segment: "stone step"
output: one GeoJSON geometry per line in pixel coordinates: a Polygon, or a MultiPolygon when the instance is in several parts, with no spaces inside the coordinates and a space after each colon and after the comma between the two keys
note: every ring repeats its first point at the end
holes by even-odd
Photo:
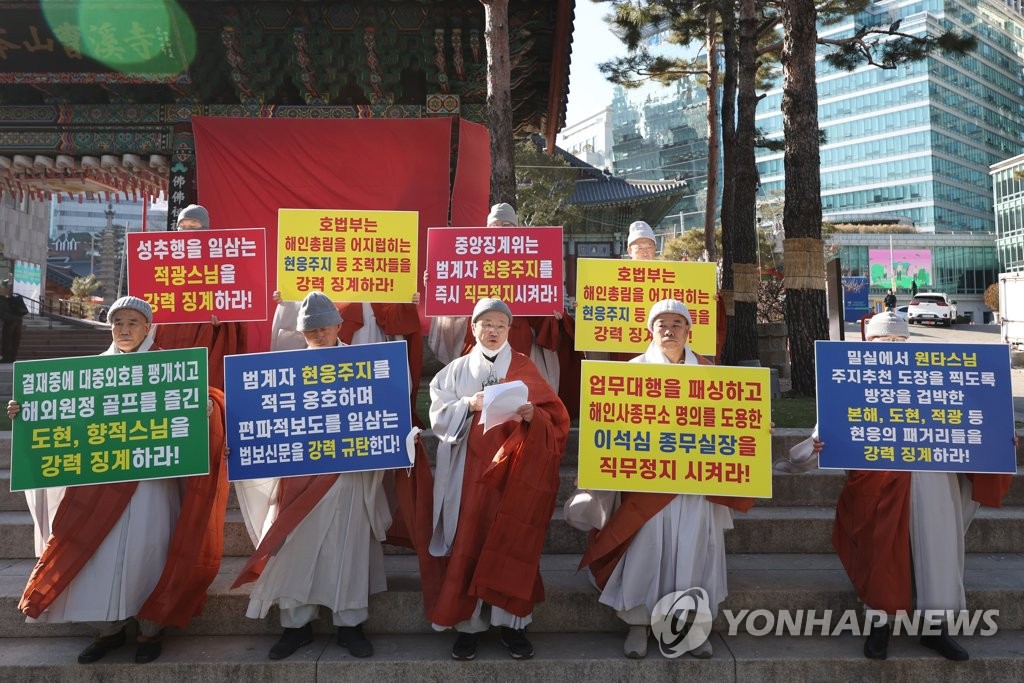
{"type": "MultiPolygon", "coordinates": [[[[756,506],[767,508],[816,506],[821,507],[835,506],[846,477],[844,472],[837,470],[815,470],[804,474],[774,474],[772,482],[772,498],[758,499],[756,506]]],[[[14,512],[28,510],[24,492],[11,492],[10,487],[10,470],[0,470],[0,511],[14,512]]],[[[557,505],[561,506],[576,490],[577,470],[573,467],[562,467],[558,492],[557,505]]],[[[1019,468],[1009,493],[1004,500],[1004,507],[1024,506],[1024,468],[1019,468]]],[[[227,510],[237,510],[239,506],[232,484],[227,501],[227,510]]]]}
{"type": "MultiPolygon", "coordinates": [[[[726,551],[731,553],[833,553],[831,539],[835,508],[818,506],[790,507],[754,507],[747,513],[737,513],[734,517],[734,529],[726,534],[726,551]]],[[[1017,552],[1024,548],[1024,507],[1011,507],[996,509],[982,508],[976,516],[966,536],[967,552],[1017,552]]],[[[26,511],[0,511],[0,558],[9,559],[34,557],[31,515],[26,511]]],[[[548,554],[583,553],[586,546],[586,534],[570,527],[564,521],[562,509],[556,507],[545,539],[544,552],[548,554]]],[[[224,556],[229,557],[243,557],[251,554],[252,546],[239,510],[228,510],[226,517],[224,535],[224,556]]],[[[399,554],[409,553],[405,548],[389,548],[388,552],[399,554]]]]}
{"type": "Polygon", "coordinates": [[[652,683],[697,680],[719,683],[762,681],[926,681],[937,683],[984,680],[988,683],[1018,682],[1024,661],[1024,632],[1010,631],[990,636],[959,639],[972,655],[969,662],[950,663],[908,637],[892,638],[887,661],[866,660],[862,654],[862,638],[850,636],[821,637],[726,635],[712,633],[713,658],[701,661],[688,655],[673,659],[662,657],[653,641],[647,658],[633,661],[623,657],[621,633],[537,633],[530,636],[537,655],[529,661],[511,661],[494,632],[483,637],[475,661],[452,661],[450,657],[453,634],[387,635],[370,634],[376,652],[372,658],[354,659],[328,636],[321,636],[286,660],[271,662],[265,657],[277,636],[171,636],[166,639],[162,656],[154,662],[139,666],[132,662],[134,647],[126,645],[93,665],[77,665],[76,656],[89,643],[87,638],[27,638],[3,641],[4,656],[0,661],[0,679],[22,683],[78,682],[85,679],[116,683],[136,683],[142,675],[150,683],[227,680],[237,683],[291,683],[340,680],[356,682],[413,681],[532,683],[539,681],[642,681],[652,683]]]}
{"type": "Polygon", "coordinates": [[[226,680],[234,682],[289,683],[324,680],[378,683],[385,681],[416,681],[532,683],[539,681],[642,681],[652,683],[687,680],[733,683],[752,681],[901,681],[1018,683],[1024,661],[1024,632],[1010,631],[990,636],[958,639],[971,652],[971,660],[953,664],[908,637],[892,638],[887,661],[864,659],[861,638],[846,635],[833,638],[785,636],[711,635],[716,655],[709,659],[696,659],[688,655],[673,659],[662,656],[652,641],[646,659],[627,659],[622,653],[621,634],[538,633],[530,636],[538,655],[525,661],[512,660],[494,632],[483,637],[475,660],[458,662],[450,656],[453,634],[379,636],[371,633],[376,654],[366,659],[355,659],[324,635],[286,659],[271,662],[265,657],[276,636],[167,637],[161,657],[141,670],[131,660],[135,648],[126,645],[92,665],[78,665],[75,659],[88,642],[85,638],[22,638],[3,642],[5,654],[0,661],[0,679],[11,681],[79,682],[87,678],[108,683],[136,683],[142,674],[149,683],[226,680]]]}
{"type": "MultiPolygon", "coordinates": [[[[774,474],[773,479],[773,497],[768,499],[758,499],[756,505],[760,507],[804,506],[834,506],[845,480],[845,472],[837,470],[815,470],[800,475],[786,474],[774,474]]],[[[0,469],[0,511],[27,510],[23,492],[10,492],[10,469],[0,469]]],[[[560,473],[560,485],[557,497],[557,505],[561,506],[576,490],[577,470],[572,466],[563,466],[560,473]]],[[[1004,506],[1024,506],[1024,468],[1019,468],[1010,490],[1003,502],[1004,506]]],[[[238,509],[235,489],[232,485],[228,502],[228,509],[238,509]]]]}
{"type": "MultiPolygon", "coordinates": [[[[857,599],[837,556],[821,554],[795,555],[773,554],[765,555],[732,555],[728,559],[729,593],[714,624],[717,631],[728,631],[727,609],[738,615],[741,610],[817,610],[818,616],[831,609],[838,624],[840,611],[858,608],[857,599]]],[[[577,571],[579,555],[550,555],[542,558],[541,566],[547,600],[537,605],[530,630],[537,633],[576,633],[620,631],[626,629],[611,609],[598,602],[599,594],[585,573],[577,571]]],[[[1024,589],[1024,554],[968,554],[965,559],[965,585],[969,609],[999,609],[995,620],[1000,630],[1024,630],[1024,605],[1019,597],[1024,589]]],[[[385,561],[389,590],[371,597],[367,630],[373,633],[404,634],[433,632],[422,615],[422,602],[416,560],[413,556],[386,556],[385,561]]],[[[276,608],[263,620],[245,618],[250,586],[228,590],[244,562],[241,558],[226,558],[209,592],[209,599],[201,616],[193,620],[185,631],[191,635],[227,635],[270,634],[280,631],[276,608]]],[[[17,561],[0,566],[0,638],[57,637],[91,634],[89,624],[26,624],[16,606],[34,562],[17,561]]],[[[315,624],[317,633],[330,633],[330,618],[322,614],[315,624]]],[[[747,627],[746,619],[738,620],[740,630],[747,627]]]]}

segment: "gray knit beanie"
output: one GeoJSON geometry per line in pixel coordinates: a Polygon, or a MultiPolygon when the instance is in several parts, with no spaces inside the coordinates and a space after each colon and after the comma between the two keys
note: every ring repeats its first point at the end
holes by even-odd
{"type": "Polygon", "coordinates": [[[502,300],[495,298],[485,298],[478,301],[474,308],[472,315],[472,322],[475,323],[482,315],[493,311],[505,314],[509,319],[510,325],[513,317],[511,310],[502,300]]]}
{"type": "Polygon", "coordinates": [[[334,303],[322,292],[314,291],[306,296],[299,307],[297,328],[298,332],[309,331],[342,323],[341,315],[334,303]]]}
{"type": "Polygon", "coordinates": [[[127,309],[134,310],[142,314],[148,323],[152,323],[152,309],[149,303],[142,299],[132,296],[126,296],[118,299],[111,304],[107,312],[107,322],[112,321],[114,313],[122,309],[127,309]]]}
{"type": "Polygon", "coordinates": [[[518,226],[518,218],[515,209],[507,203],[498,203],[491,207],[490,213],[487,218],[487,226],[499,221],[512,223],[514,225],[518,226]]]}
{"type": "Polygon", "coordinates": [[[209,214],[206,208],[197,204],[190,204],[181,210],[177,217],[176,228],[183,219],[193,219],[199,221],[203,229],[209,229],[210,225],[209,214]]]}

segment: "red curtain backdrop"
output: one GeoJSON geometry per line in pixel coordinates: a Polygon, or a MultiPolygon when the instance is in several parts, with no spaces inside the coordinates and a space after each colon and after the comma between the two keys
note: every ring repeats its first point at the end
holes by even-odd
{"type": "MultiPolygon", "coordinates": [[[[481,222],[486,216],[489,185],[489,145],[486,128],[462,122],[455,192],[450,187],[452,119],[353,119],[339,120],[194,117],[192,122],[195,139],[199,202],[209,210],[212,228],[263,227],[267,229],[269,289],[276,288],[277,213],[279,208],[418,210],[420,234],[419,264],[422,271],[425,254],[425,228],[448,225],[449,214],[472,217],[470,224],[481,222]]],[[[266,351],[269,347],[269,322],[250,327],[249,351],[266,351]]]]}
{"type": "Polygon", "coordinates": [[[491,170],[489,132],[485,126],[460,119],[459,126],[459,154],[452,197],[451,226],[468,227],[485,225],[489,209],[490,174],[491,170]]]}

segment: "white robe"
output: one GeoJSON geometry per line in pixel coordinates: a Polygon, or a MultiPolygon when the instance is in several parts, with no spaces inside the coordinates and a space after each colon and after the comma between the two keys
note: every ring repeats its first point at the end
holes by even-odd
{"type": "MultiPolygon", "coordinates": [[[[644,524],[634,537],[610,576],[598,601],[613,608],[625,622],[635,625],[650,625],[650,614],[657,602],[668,593],[700,587],[707,591],[712,614],[717,614],[718,605],[727,597],[727,580],[724,531],[732,528],[732,514],[728,507],[711,503],[703,495],[679,495],[644,524]]],[[[630,361],[640,363],[670,363],[652,342],[646,353],[630,361]]],[[[687,345],[684,364],[697,364],[697,358],[687,345]]]]}
{"type": "MultiPolygon", "coordinates": [[[[298,627],[315,618],[318,605],[325,605],[331,612],[336,626],[354,626],[366,620],[369,595],[387,590],[381,543],[391,522],[391,515],[382,485],[385,471],[343,473],[317,504],[287,537],[281,548],[272,556],[252,589],[246,615],[251,618],[264,618],[275,601],[281,609],[282,626],[298,627]]],[[[236,491],[241,511],[254,546],[258,545],[277,517],[280,478],[236,481],[236,491]]]]}
{"type": "MultiPolygon", "coordinates": [[[[392,519],[381,487],[384,471],[343,473],[321,500],[287,537],[281,549],[271,557],[252,590],[246,616],[263,619],[276,601],[283,610],[293,610],[307,606],[325,605],[334,614],[349,611],[361,611],[363,616],[354,623],[335,624],[353,626],[364,621],[370,595],[387,590],[381,544],[392,519]]],[[[278,478],[235,482],[241,509],[254,544],[258,544],[277,516],[278,478]]]]}
{"type": "Polygon", "coordinates": [[[466,331],[469,320],[469,316],[434,316],[431,322],[427,343],[437,359],[442,365],[446,365],[460,356],[465,342],[466,331]]]}
{"type": "MultiPolygon", "coordinates": [[[[37,619],[28,618],[27,622],[113,622],[135,616],[155,587],[164,569],[169,545],[180,510],[180,494],[177,479],[159,479],[139,482],[127,507],[95,552],[67,587],[37,619]]],[[[66,489],[61,487],[25,491],[34,526],[35,549],[37,556],[41,555],[51,532],[53,520],[66,489]]],[[[153,344],[151,334],[139,348],[140,352],[149,350],[153,344]]],[[[101,355],[112,355],[122,353],[113,345],[101,355]]]]}

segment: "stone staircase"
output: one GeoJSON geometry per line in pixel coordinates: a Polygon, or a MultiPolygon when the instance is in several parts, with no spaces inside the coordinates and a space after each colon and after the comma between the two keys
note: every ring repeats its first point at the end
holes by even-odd
{"type": "Polygon", "coordinates": [[[30,315],[25,317],[25,323],[17,360],[30,360],[95,355],[107,349],[111,343],[110,328],[104,324],[66,319],[57,316],[47,317],[30,315]]]}
{"type": "MultiPolygon", "coordinates": [[[[423,618],[415,557],[403,549],[385,547],[389,592],[372,597],[367,631],[377,651],[371,659],[356,661],[334,643],[332,626],[323,617],[315,623],[316,641],[285,660],[271,663],[265,655],[280,633],[276,610],[263,622],[244,618],[249,588],[227,589],[252,549],[233,496],[225,529],[225,559],[203,614],[184,631],[170,630],[161,658],[147,666],[131,663],[133,648],[127,645],[94,665],[78,665],[75,659],[93,631],[85,624],[26,624],[15,607],[34,561],[30,518],[21,493],[9,493],[10,434],[0,434],[0,503],[0,681],[134,681],[141,675],[152,681],[285,681],[348,680],[512,681],[565,680],[680,680],[692,676],[711,681],[838,680],[1020,681],[1024,661],[1024,480],[1019,471],[1004,509],[980,511],[967,536],[967,595],[969,609],[999,609],[999,634],[961,639],[973,658],[967,663],[950,663],[906,636],[893,637],[887,662],[864,660],[860,636],[755,636],[742,630],[731,637],[723,614],[719,615],[712,638],[716,656],[708,660],[662,658],[654,643],[646,660],[626,660],[622,655],[623,626],[609,609],[597,603],[597,592],[576,568],[586,542],[583,534],[565,525],[559,505],[549,530],[542,564],[547,600],[537,607],[529,634],[538,654],[531,661],[512,661],[493,633],[483,638],[476,661],[455,663],[448,654],[455,635],[434,633],[423,618]]],[[[843,473],[818,472],[801,475],[775,475],[773,499],[759,502],[749,514],[736,514],[735,529],[727,533],[730,594],[722,609],[807,609],[840,611],[858,606],[855,595],[830,543],[834,503],[843,482],[843,473]]],[[[559,504],[573,490],[578,434],[574,429],[563,465],[559,504]]],[[[780,457],[808,431],[780,429],[773,440],[774,457],[780,457]]]]}

